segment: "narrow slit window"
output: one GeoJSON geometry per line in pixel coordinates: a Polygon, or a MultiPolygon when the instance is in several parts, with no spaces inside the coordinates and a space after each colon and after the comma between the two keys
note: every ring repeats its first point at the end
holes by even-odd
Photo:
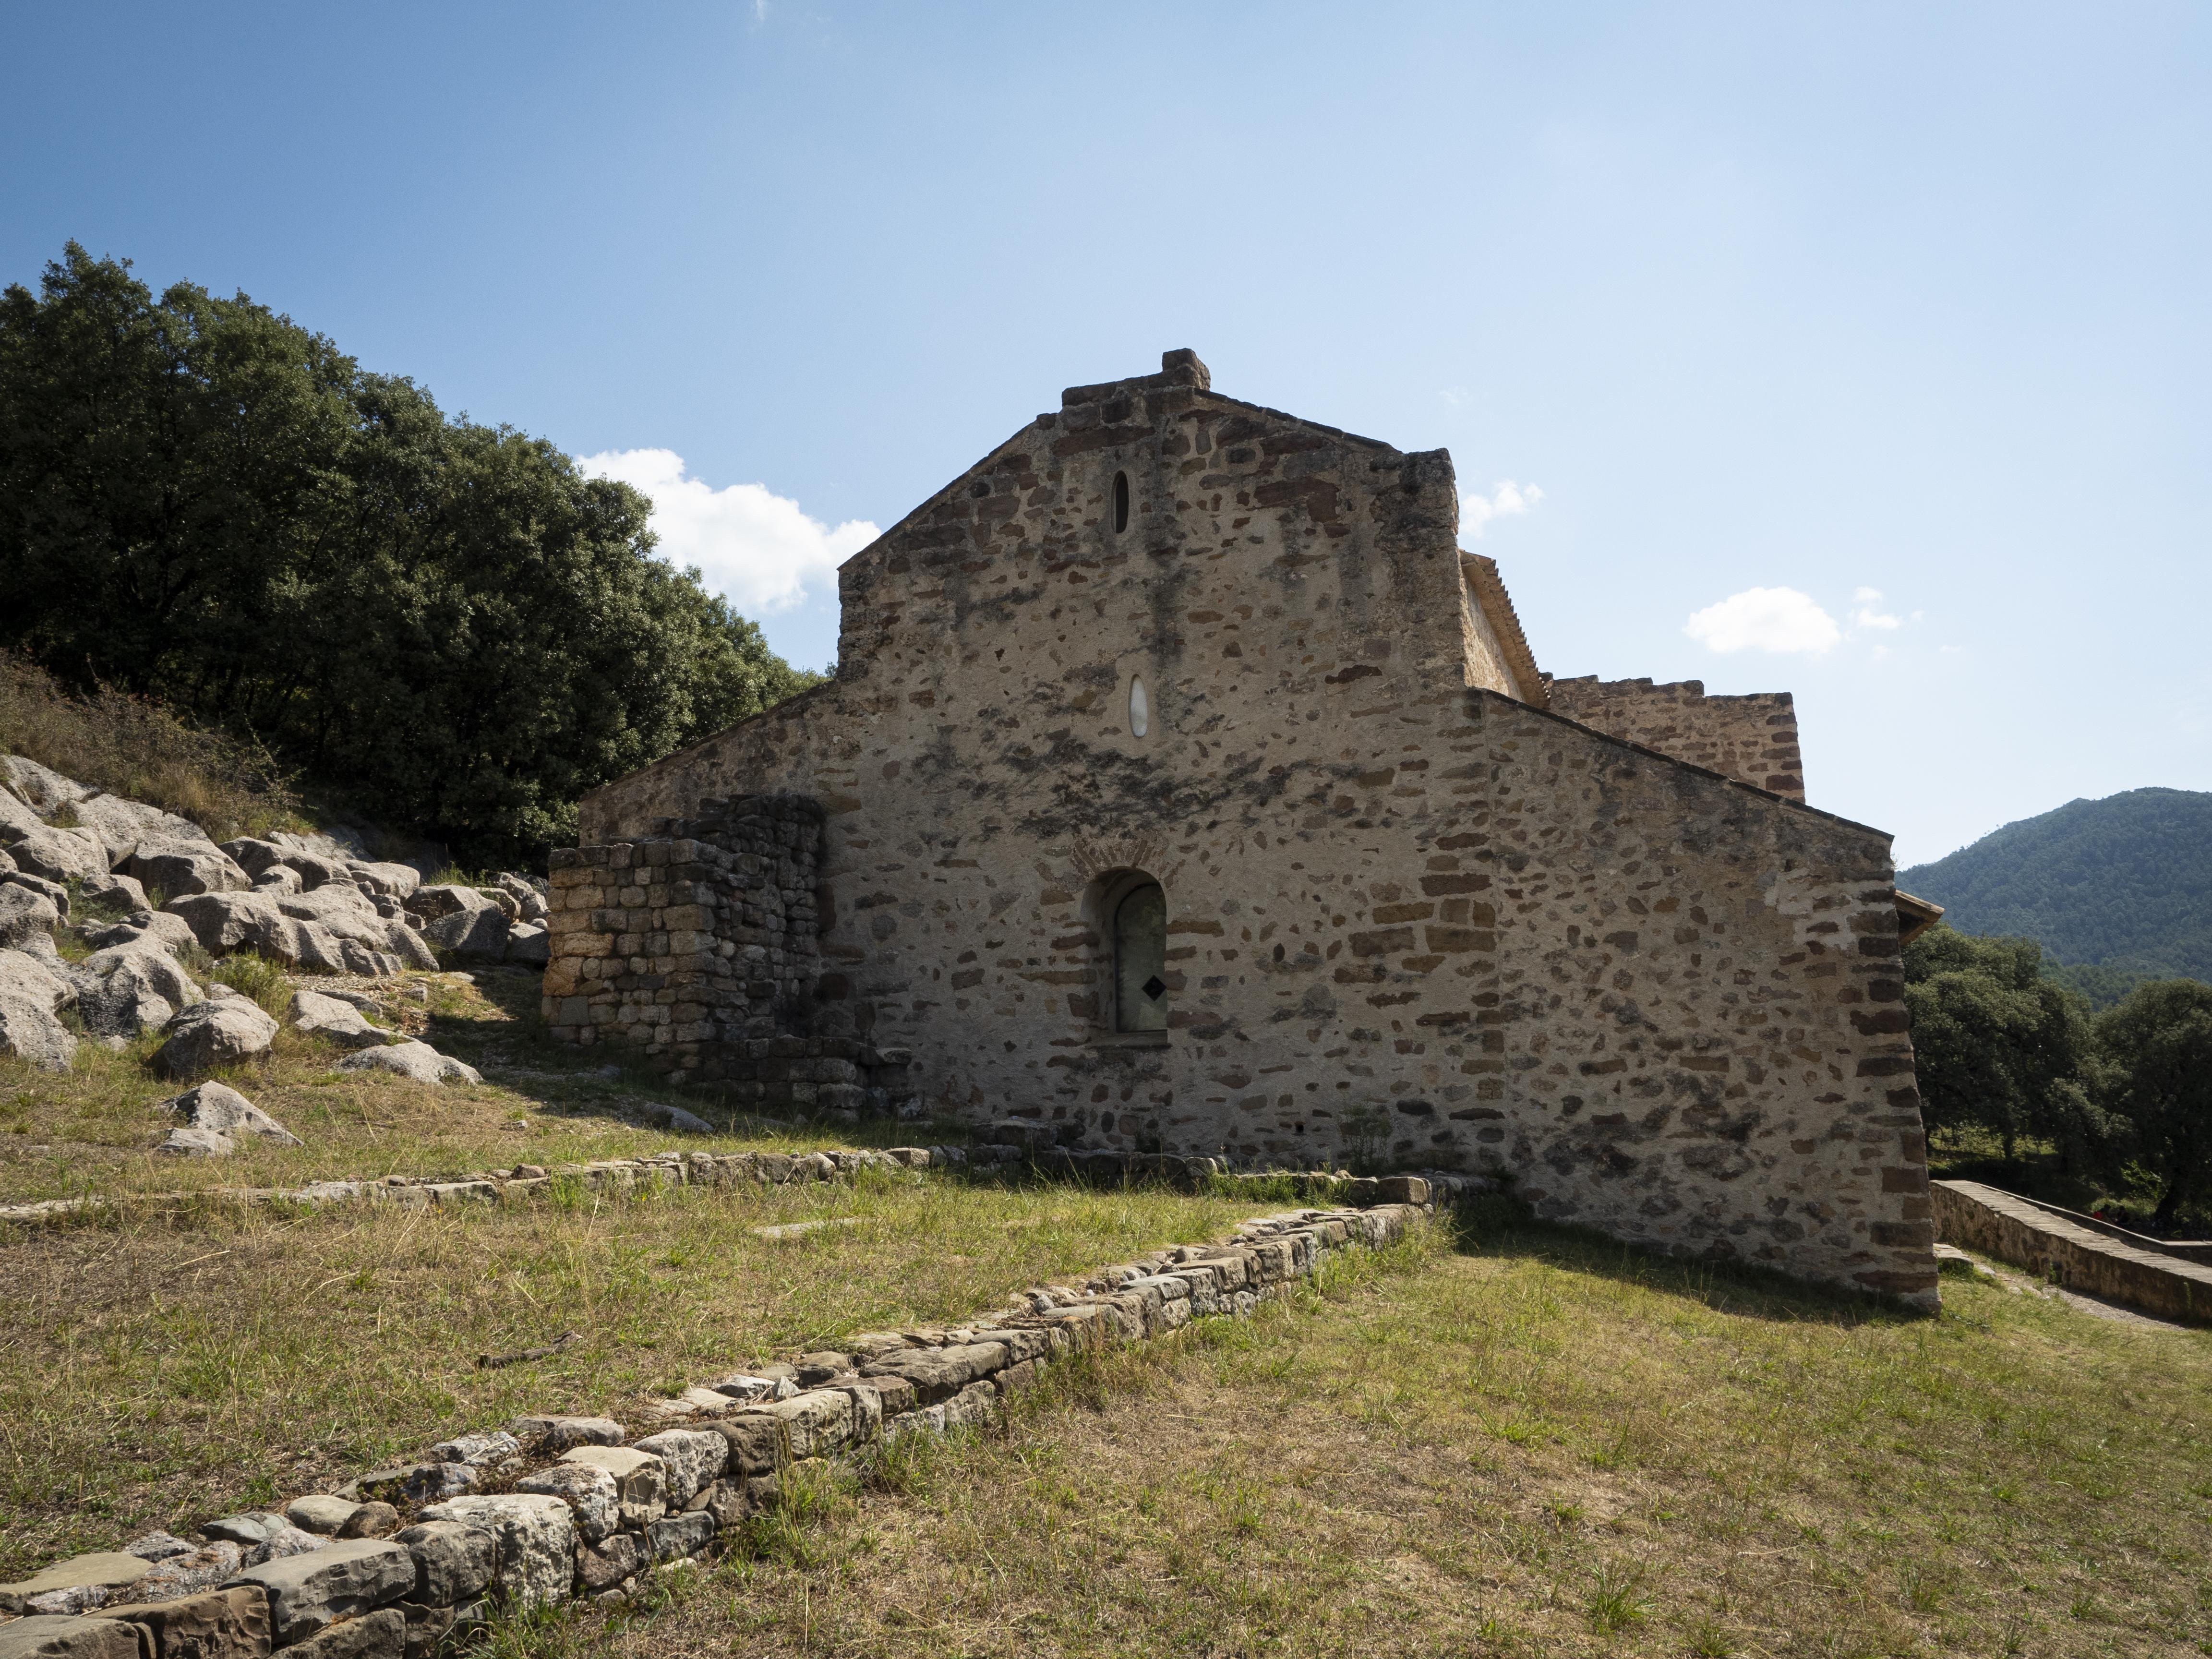
{"type": "Polygon", "coordinates": [[[1115,908],[1115,1028],[1123,1032],[1166,1030],[1167,1024],[1164,896],[1158,884],[1147,881],[1127,892],[1115,908]]]}
{"type": "Polygon", "coordinates": [[[1147,734],[1150,720],[1149,700],[1146,687],[1140,678],[1133,678],[1129,685],[1128,705],[1128,720],[1130,730],[1133,737],[1143,738],[1147,734]]]}
{"type": "Polygon", "coordinates": [[[1116,472],[1112,485],[1112,523],[1115,534],[1122,533],[1127,527],[1130,514],[1130,488],[1127,472],[1116,472]]]}

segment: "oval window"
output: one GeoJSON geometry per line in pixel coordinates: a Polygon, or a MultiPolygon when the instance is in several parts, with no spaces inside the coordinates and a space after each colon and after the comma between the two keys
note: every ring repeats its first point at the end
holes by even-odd
{"type": "Polygon", "coordinates": [[[1149,705],[1147,693],[1140,678],[1133,678],[1130,684],[1128,702],[1128,715],[1130,729],[1133,736],[1142,738],[1147,734],[1149,725],[1149,705]]]}
{"type": "Polygon", "coordinates": [[[1112,485],[1112,521],[1114,532],[1118,534],[1127,530],[1130,514],[1130,486],[1126,472],[1116,472],[1112,485]]]}

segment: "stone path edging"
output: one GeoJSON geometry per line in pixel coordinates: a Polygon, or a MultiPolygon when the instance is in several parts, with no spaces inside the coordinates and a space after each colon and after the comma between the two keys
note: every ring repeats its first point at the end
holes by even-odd
{"type": "Polygon", "coordinates": [[[1930,1182],[1938,1237],[1947,1243],[1972,1248],[2041,1275],[2053,1275],[2067,1289],[2124,1304],[2164,1318],[2194,1324],[2212,1323],[2212,1267],[2135,1247],[2070,1221],[2022,1197],[1975,1182],[1937,1180],[1930,1182]]]}
{"type": "Polygon", "coordinates": [[[156,1533],[120,1551],[76,1557],[0,1591],[0,1607],[27,1615],[0,1625],[0,1659],[421,1659],[457,1626],[484,1619],[493,1598],[521,1608],[583,1597],[619,1599],[652,1567],[702,1554],[775,1500],[791,1467],[902,1437],[987,1422],[1057,1358],[1097,1345],[1164,1337],[1207,1315],[1247,1316],[1263,1300],[1286,1294],[1340,1251],[1392,1244],[1434,1212],[1427,1182],[1405,1177],[1407,1200],[1363,1209],[1303,1210],[1247,1220],[1225,1243],[1176,1246],[1093,1273],[1079,1285],[1037,1286],[967,1327],[861,1334],[843,1347],[697,1387],[656,1407],[653,1428],[637,1436],[610,1419],[548,1414],[441,1443],[424,1462],[371,1473],[335,1494],[295,1498],[283,1509],[209,1522],[198,1545],[156,1533]]]}
{"type": "Polygon", "coordinates": [[[51,1223],[104,1208],[131,1208],[199,1199],[217,1199],[242,1203],[296,1203],[312,1206],[353,1201],[378,1201],[423,1206],[522,1200],[541,1193],[559,1180],[575,1179],[594,1192],[628,1192],[645,1184],[736,1186],[748,1181],[764,1185],[837,1179],[865,1169],[914,1170],[953,1166],[960,1149],[897,1148],[883,1151],[829,1149],[809,1154],[665,1152],[638,1159],[613,1159],[546,1168],[531,1165],[451,1176],[392,1176],[325,1180],[292,1188],[210,1188],[191,1191],[88,1196],[0,1206],[0,1223],[51,1223]]]}

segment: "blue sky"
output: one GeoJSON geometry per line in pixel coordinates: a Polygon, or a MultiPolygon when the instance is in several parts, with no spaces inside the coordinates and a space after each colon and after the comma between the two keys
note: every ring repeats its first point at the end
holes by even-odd
{"type": "Polygon", "coordinates": [[[767,3],[732,6],[14,7],[0,21],[0,278],[29,282],[69,238],[136,261],[143,277],[244,290],[479,419],[514,424],[659,489],[671,549],[701,560],[796,661],[826,661],[835,639],[832,563],[1076,383],[1152,370],[1165,347],[1194,346],[1223,391],[1415,448],[1449,447],[1470,504],[1462,543],[1498,558],[1542,666],[1797,693],[1813,802],[1894,831],[1905,865],[2066,800],[2147,785],[2212,789],[2212,10],[2190,6],[872,6],[767,3]]]}

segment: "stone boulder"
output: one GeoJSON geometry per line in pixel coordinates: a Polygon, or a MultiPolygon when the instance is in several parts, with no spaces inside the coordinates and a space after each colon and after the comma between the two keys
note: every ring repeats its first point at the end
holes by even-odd
{"type": "Polygon", "coordinates": [[[390,896],[403,901],[416,892],[422,884],[421,873],[411,866],[392,862],[374,862],[356,860],[349,862],[346,868],[358,887],[368,893],[390,896]]]}
{"type": "Polygon", "coordinates": [[[247,948],[287,965],[313,971],[384,976],[413,967],[434,970],[437,959],[418,935],[403,923],[351,908],[346,902],[313,894],[276,896],[264,891],[201,894],[171,902],[165,908],[186,921],[200,946],[216,957],[247,948]],[[307,908],[306,917],[287,913],[293,908],[307,908]]]}
{"type": "Polygon", "coordinates": [[[111,873],[85,878],[81,886],[81,896],[86,903],[123,909],[126,912],[151,911],[150,901],[142,884],[129,875],[111,873]]]}
{"type": "Polygon", "coordinates": [[[149,889],[157,889],[173,898],[191,895],[246,891],[252,886],[252,878],[218,847],[204,839],[166,838],[142,841],[130,857],[125,872],[149,889]]]}
{"type": "Polygon", "coordinates": [[[62,913],[49,896],[12,881],[0,887],[0,949],[19,950],[35,933],[47,936],[62,921],[62,913]]]}
{"type": "Polygon", "coordinates": [[[284,864],[285,849],[269,841],[248,836],[240,836],[220,843],[221,849],[252,878],[258,881],[264,873],[284,864]]]}
{"type": "Polygon", "coordinates": [[[238,1138],[249,1135],[280,1146],[300,1146],[302,1142],[236,1091],[210,1080],[161,1103],[158,1109],[167,1113],[177,1124],[159,1150],[176,1155],[228,1156],[235,1151],[238,1138]]]}
{"type": "Polygon", "coordinates": [[[97,836],[88,830],[59,828],[48,824],[21,797],[0,788],[0,841],[17,870],[59,883],[106,874],[110,867],[104,848],[97,836]]]}
{"type": "Polygon", "coordinates": [[[50,1010],[33,1001],[0,992],[0,1052],[13,1054],[41,1070],[63,1073],[71,1069],[78,1039],[50,1010]]]}
{"type": "Polygon", "coordinates": [[[18,870],[12,869],[0,875],[0,885],[18,887],[44,897],[52,903],[63,921],[69,921],[70,910],[70,896],[69,890],[64,884],[18,870]]]}
{"type": "Polygon", "coordinates": [[[125,865],[142,845],[150,842],[207,842],[202,830],[190,820],[153,806],[100,792],[89,792],[71,805],[80,828],[100,840],[111,870],[125,865]]]}
{"type": "Polygon", "coordinates": [[[234,997],[198,1003],[170,1021],[167,1039],[154,1056],[155,1067],[165,1075],[186,1079],[264,1054],[279,1030],[277,1022],[248,999],[234,997]]]}
{"type": "Polygon", "coordinates": [[[425,1084],[439,1085],[452,1079],[473,1084],[483,1081],[479,1072],[464,1063],[444,1055],[421,1041],[406,1041],[388,1046],[363,1049],[338,1062],[336,1070],[346,1072],[384,1071],[425,1084]]]}
{"type": "Polygon", "coordinates": [[[526,922],[509,925],[504,959],[510,963],[543,967],[550,962],[550,933],[545,926],[526,922]]]}
{"type": "Polygon", "coordinates": [[[368,1024],[359,1009],[349,1001],[307,990],[296,991],[290,1012],[295,1029],[307,1035],[320,1036],[347,1048],[371,1048],[388,1043],[396,1034],[368,1024]]]}
{"type": "Polygon", "coordinates": [[[498,888],[516,902],[518,919],[526,922],[542,921],[549,913],[544,895],[529,878],[512,872],[500,872],[495,878],[498,888]]]}
{"type": "Polygon", "coordinates": [[[299,872],[285,865],[279,864],[272,866],[255,876],[252,890],[276,896],[295,895],[304,891],[304,884],[299,872]]]}
{"type": "Polygon", "coordinates": [[[473,913],[499,908],[489,897],[474,887],[455,884],[422,885],[405,898],[405,908],[423,926],[457,913],[473,913]]]}
{"type": "Polygon", "coordinates": [[[0,781],[12,787],[13,792],[43,817],[51,817],[65,806],[72,806],[92,793],[87,787],[36,762],[21,756],[10,755],[0,758],[0,781]]]}
{"type": "Polygon", "coordinates": [[[75,986],[63,970],[66,965],[49,962],[22,950],[0,950],[0,996],[29,1003],[52,1014],[74,1005],[76,994],[75,986]]]}
{"type": "Polygon", "coordinates": [[[161,1029],[180,1010],[203,1000],[200,990],[158,939],[149,935],[97,951],[74,967],[79,1011],[88,1030],[96,1036],[135,1036],[146,1030],[161,1029]]]}
{"type": "Polygon", "coordinates": [[[171,954],[198,941],[192,929],[184,919],[174,915],[143,908],[131,913],[121,921],[105,925],[88,925],[82,929],[83,939],[96,951],[140,942],[171,954]]]}

